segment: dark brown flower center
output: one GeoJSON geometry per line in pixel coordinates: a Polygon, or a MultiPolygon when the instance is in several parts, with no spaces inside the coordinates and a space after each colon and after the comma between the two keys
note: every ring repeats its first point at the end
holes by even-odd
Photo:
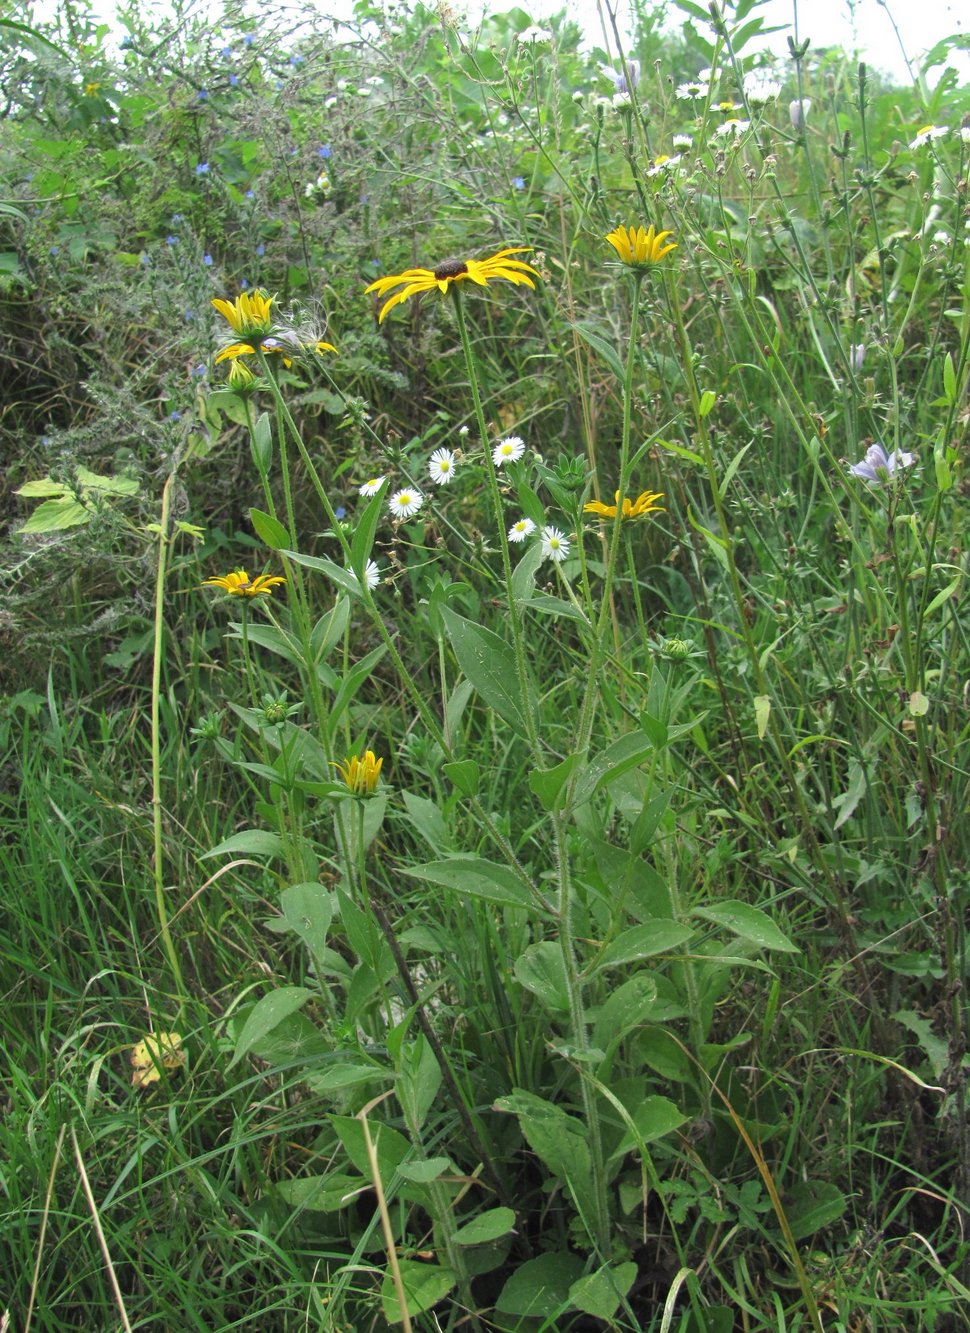
{"type": "Polygon", "coordinates": [[[459,260],[447,260],[433,270],[433,276],[438,281],[456,278],[468,272],[467,262],[459,260]]]}

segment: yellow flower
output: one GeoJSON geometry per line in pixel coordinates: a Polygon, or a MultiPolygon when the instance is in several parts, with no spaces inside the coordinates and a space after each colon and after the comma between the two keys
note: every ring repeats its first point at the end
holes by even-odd
{"type": "Polygon", "coordinates": [[[259,385],[258,377],[241,361],[233,358],[227,377],[227,384],[238,393],[246,393],[259,385]]]}
{"type": "Polygon", "coordinates": [[[327,352],[336,353],[337,349],[333,345],[321,340],[305,344],[291,334],[279,334],[248,342],[233,343],[223,348],[215,358],[215,363],[252,354],[260,350],[266,355],[280,353],[284,364],[288,369],[293,362],[288,354],[306,350],[312,350],[320,354],[327,352]]]}
{"type": "Polygon", "coordinates": [[[251,580],[244,569],[238,569],[225,576],[214,576],[204,580],[202,586],[215,586],[223,589],[232,596],[253,597],[260,595],[270,595],[274,586],[287,582],[282,576],[258,575],[251,580]]]}
{"type": "Polygon", "coordinates": [[[406,270],[400,274],[380,278],[366,288],[367,293],[375,292],[381,297],[396,287],[402,287],[384,303],[379,314],[379,324],[391,309],[416,294],[437,288],[444,295],[451,284],[469,280],[485,287],[489,281],[503,279],[517,285],[522,284],[534,289],[535,285],[529,275],[538,276],[537,270],[525,262],[509,257],[528,251],[528,247],[513,247],[504,249],[484,260],[447,260],[434,269],[414,268],[406,270]]]}
{"type": "Polygon", "coordinates": [[[334,766],[350,791],[357,795],[371,794],[375,790],[383,763],[383,758],[377,759],[372,750],[367,750],[363,759],[355,755],[346,758],[343,763],[333,762],[334,766]]]}
{"type": "Polygon", "coordinates": [[[100,82],[88,82],[84,88],[84,96],[89,97],[96,97],[98,94],[101,86],[100,82]]]}
{"type": "Polygon", "coordinates": [[[242,337],[252,338],[258,343],[261,337],[269,333],[272,326],[271,308],[274,297],[268,297],[259,289],[255,289],[251,292],[243,292],[233,302],[220,298],[214,298],[211,303],[218,312],[223,315],[236,333],[242,337]]]}
{"type": "Polygon", "coordinates": [[[663,497],[663,493],[642,492],[634,502],[628,497],[624,498],[621,506],[619,490],[615,494],[615,503],[611,506],[598,501],[590,501],[584,505],[584,512],[594,513],[602,518],[615,518],[619,506],[621,520],[633,520],[657,512],[663,512],[665,508],[654,503],[663,497]]]}
{"type": "Polygon", "coordinates": [[[132,1083],[133,1088],[145,1087],[160,1080],[162,1069],[175,1070],[184,1067],[187,1053],[182,1048],[182,1036],[175,1032],[159,1032],[146,1037],[131,1048],[130,1061],[133,1070],[132,1083]]]}
{"type": "Polygon", "coordinates": [[[649,229],[619,226],[605,237],[625,264],[638,267],[657,263],[677,247],[677,243],[664,244],[665,238],[673,234],[670,230],[657,233],[652,223],[649,229]]]}

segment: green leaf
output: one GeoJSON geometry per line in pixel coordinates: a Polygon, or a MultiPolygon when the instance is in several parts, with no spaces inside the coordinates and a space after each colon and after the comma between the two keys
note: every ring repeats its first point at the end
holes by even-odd
{"type": "Polygon", "coordinates": [[[320,1175],[278,1182],[275,1190],[282,1201],[298,1209],[326,1213],[333,1212],[354,1202],[367,1183],[360,1177],[332,1173],[326,1176],[320,1175]]]}
{"type": "Polygon", "coordinates": [[[692,510],[688,507],[688,520],[692,528],[703,536],[711,552],[725,571],[730,573],[730,565],[726,542],[697,521],[693,514],[692,510]]]}
{"type": "Polygon", "coordinates": [[[82,488],[95,490],[107,494],[132,496],[139,492],[139,483],[135,478],[125,477],[110,477],[92,472],[80,465],[77,469],[77,479],[82,488]]]}
{"type": "Polygon", "coordinates": [[[468,797],[474,796],[479,789],[480,781],[480,772],[478,764],[472,759],[448,762],[441,767],[445,776],[452,784],[459,794],[468,797]]]}
{"type": "Polygon", "coordinates": [[[838,1220],[844,1213],[847,1205],[845,1197],[834,1183],[826,1181],[799,1181],[784,1193],[782,1199],[783,1207],[795,1240],[800,1240],[812,1235],[825,1226],[838,1220]]]}
{"type": "Polygon", "coordinates": [[[437,1157],[428,1159],[412,1159],[399,1165],[398,1170],[402,1177],[412,1182],[424,1184],[436,1179],[446,1171],[455,1171],[454,1165],[448,1157],[437,1157]]]}
{"type": "Polygon", "coordinates": [[[754,700],[755,716],[757,732],[759,740],[763,740],[767,730],[771,709],[771,697],[766,695],[755,695],[754,700]]]}
{"type": "Polygon", "coordinates": [[[459,1227],[454,1237],[457,1244],[465,1246],[489,1243],[508,1233],[514,1227],[516,1219],[512,1209],[505,1207],[496,1207],[478,1215],[473,1220],[459,1227]]]}
{"type": "Polygon", "coordinates": [[[944,392],[948,403],[952,404],[956,402],[957,395],[955,370],[952,353],[947,352],[943,364],[943,376],[944,392]]]}
{"type": "Polygon", "coordinates": [[[526,887],[508,868],[472,855],[467,855],[421,865],[402,871],[405,875],[443,887],[457,893],[511,907],[534,908],[534,899],[526,887]]]}
{"type": "Polygon", "coordinates": [[[273,450],[273,439],[272,424],[270,416],[264,412],[257,419],[251,435],[251,450],[254,462],[260,475],[265,475],[269,470],[272,462],[273,450]]]}
{"type": "Polygon", "coordinates": [[[637,767],[653,756],[657,747],[652,738],[639,731],[621,737],[591,760],[576,782],[572,805],[578,807],[588,800],[602,787],[607,785],[632,769],[637,767]]]}
{"type": "Polygon", "coordinates": [[[323,573],[332,580],[344,591],[358,599],[362,597],[361,585],[352,571],[347,570],[325,557],[314,557],[288,549],[281,552],[289,559],[300,565],[323,573]]]}
{"type": "Polygon", "coordinates": [[[286,924],[302,939],[314,960],[319,962],[325,950],[327,936],[335,911],[334,896],[318,883],[300,883],[286,888],[281,894],[281,907],[286,924]]]}
{"type": "Polygon", "coordinates": [[[593,1317],[605,1320],[611,1319],[622,1297],[629,1291],[638,1274],[638,1265],[630,1261],[612,1267],[606,1266],[581,1278],[570,1287],[569,1298],[574,1307],[593,1317]]]}
{"type": "Polygon", "coordinates": [[[54,482],[48,477],[29,481],[14,491],[14,494],[30,498],[57,497],[65,498],[71,493],[69,488],[64,483],[54,482]]]}
{"type": "Polygon", "coordinates": [[[515,1114],[522,1132],[530,1146],[551,1172],[568,1185],[578,1209],[582,1209],[589,1198],[592,1187],[591,1159],[585,1124],[554,1103],[521,1089],[517,1089],[496,1101],[496,1109],[515,1114]]]}
{"type": "Polygon", "coordinates": [[[635,1110],[632,1117],[637,1133],[628,1128],[612,1155],[613,1159],[621,1157],[641,1144],[648,1144],[673,1132],[686,1122],[687,1118],[671,1100],[663,1096],[647,1096],[635,1110]]]}
{"type": "Polygon", "coordinates": [[[237,855],[282,856],[284,850],[282,840],[279,835],[271,831],[251,829],[240,831],[200,856],[200,860],[226,854],[237,855]]]}
{"type": "Polygon", "coordinates": [[[529,776],[529,785],[531,790],[538,798],[544,809],[550,812],[560,807],[560,796],[564,787],[582,756],[574,753],[553,768],[542,770],[534,770],[529,776]]]}
{"type": "Polygon", "coordinates": [[[676,948],[689,939],[694,932],[690,927],[668,919],[658,918],[633,927],[623,932],[607,946],[595,961],[591,976],[609,968],[661,954],[676,948]]]}
{"type": "Polygon", "coordinates": [[[306,1075],[304,1082],[314,1092],[326,1094],[343,1090],[378,1080],[387,1080],[393,1077],[392,1072],[374,1065],[363,1065],[342,1060],[322,1069],[317,1069],[306,1075]]]}
{"type": "Polygon", "coordinates": [[[549,941],[542,941],[529,946],[514,963],[514,974],[519,983],[538,997],[550,1012],[557,1014],[568,1012],[569,1008],[568,984],[562,952],[558,945],[549,941]]]}
{"type": "Polygon", "coordinates": [[[48,499],[38,507],[19,530],[20,534],[28,534],[58,531],[86,524],[91,520],[94,512],[74,498],[48,499]]]}
{"type": "Polygon", "coordinates": [[[688,461],[704,467],[704,458],[699,454],[671,441],[657,440],[656,442],[659,446],[688,461]]]}
{"type": "Polygon", "coordinates": [[[485,703],[520,734],[526,733],[525,710],[532,704],[522,700],[518,685],[518,673],[514,653],[510,645],[497,634],[460,616],[449,607],[442,607],[441,615],[459,666],[485,703]]]}
{"type": "Polygon", "coordinates": [[[596,327],[588,323],[582,322],[576,322],[566,326],[573,329],[585,343],[598,354],[611,370],[621,383],[625,378],[625,369],[615,348],[607,341],[596,327]]]}
{"type": "Polygon", "coordinates": [[[293,544],[292,539],[284,525],[276,518],[256,508],[250,508],[250,519],[257,535],[264,544],[274,550],[285,550],[293,544]]]}
{"type": "MultiPolygon", "coordinates": [[[[455,1285],[455,1275],[449,1268],[414,1260],[398,1259],[398,1268],[407,1309],[406,1313],[411,1318],[431,1308],[444,1298],[455,1285]]],[[[401,1310],[397,1287],[391,1273],[387,1272],[382,1283],[381,1298],[384,1316],[391,1323],[402,1322],[405,1312],[401,1310]]]]}
{"type": "Polygon", "coordinates": [[[299,1010],[315,993],[303,987],[283,987],[268,994],[258,1001],[250,1012],[239,1035],[229,1069],[233,1066],[256,1044],[290,1015],[299,1010]]]}
{"type": "MultiPolygon", "coordinates": [[[[384,1123],[369,1121],[370,1136],[376,1151],[378,1169],[385,1192],[390,1187],[399,1165],[411,1156],[411,1146],[401,1133],[384,1123]]],[[[352,1164],[371,1181],[371,1167],[366,1145],[362,1122],[355,1117],[332,1115],[330,1119],[352,1164]]]]}
{"type": "Polygon", "coordinates": [[[363,588],[365,567],[371,555],[378,525],[381,519],[385,496],[390,483],[386,478],[380,488],[370,500],[364,512],[357,522],[351,544],[350,560],[351,568],[363,588]]]}
{"type": "Polygon", "coordinates": [[[793,953],[802,951],[789,940],[766,913],[742,901],[733,900],[693,909],[691,915],[711,922],[754,944],[759,948],[793,953]]]}
{"type": "Polygon", "coordinates": [[[647,1021],[654,1006],[657,994],[657,984],[654,976],[646,971],[631,977],[611,993],[595,1014],[592,1040],[594,1046],[605,1048],[610,1042],[619,1040],[632,1028],[647,1021]]]}
{"type": "Polygon", "coordinates": [[[506,1282],[496,1301],[496,1309],[503,1314],[543,1318],[551,1328],[550,1320],[569,1305],[571,1287],[582,1277],[583,1263],[579,1256],[567,1251],[546,1253],[519,1266],[506,1282]]]}

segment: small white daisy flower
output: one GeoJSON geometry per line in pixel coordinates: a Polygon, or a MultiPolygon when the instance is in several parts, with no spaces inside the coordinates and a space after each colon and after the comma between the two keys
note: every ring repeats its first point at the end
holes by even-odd
{"type": "Polygon", "coordinates": [[[681,159],[679,154],[672,156],[662,154],[655,159],[652,166],[645,173],[647,177],[654,177],[667,174],[674,167],[679,163],[681,159]]]}
{"type": "MultiPolygon", "coordinates": [[[[364,574],[364,579],[367,589],[372,591],[380,584],[380,570],[375,560],[369,559],[366,564],[364,574]]],[[[347,570],[348,573],[355,584],[358,582],[356,573],[352,570],[347,570]]]]}
{"type": "Polygon", "coordinates": [[[386,479],[383,475],[368,480],[359,487],[359,495],[363,497],[373,497],[379,490],[386,479]]]}
{"type": "Polygon", "coordinates": [[[679,85],[676,90],[676,96],[681,99],[688,99],[699,100],[707,97],[709,89],[707,83],[700,79],[696,79],[685,82],[679,85]]]}
{"type": "Polygon", "coordinates": [[[523,441],[519,436],[511,435],[497,444],[492,452],[492,457],[495,467],[499,468],[508,462],[515,462],[522,458],[525,451],[525,446],[523,441]]]}
{"type": "Polygon", "coordinates": [[[736,138],[750,128],[750,121],[734,117],[732,117],[722,123],[715,128],[715,132],[718,136],[736,138]]]}
{"type": "Polygon", "coordinates": [[[445,448],[439,448],[433,452],[429,461],[428,468],[431,480],[439,486],[448,484],[453,478],[456,468],[456,456],[453,451],[445,448]]]}
{"type": "Polygon", "coordinates": [[[677,134],[672,137],[672,144],[675,149],[682,150],[690,149],[693,141],[691,136],[686,134],[677,134]]]}
{"type": "Polygon", "coordinates": [[[415,488],[403,488],[390,497],[389,504],[390,511],[395,518],[404,518],[414,516],[421,508],[424,501],[423,495],[415,488]]]}
{"type": "Polygon", "coordinates": [[[522,517],[509,528],[508,535],[508,540],[513,543],[523,543],[535,530],[535,523],[529,517],[522,517]]]}
{"type": "Polygon", "coordinates": [[[919,148],[933,140],[941,138],[950,132],[948,126],[937,126],[933,124],[928,124],[919,129],[914,139],[910,143],[909,147],[914,150],[919,148]]]}
{"type": "Polygon", "coordinates": [[[562,531],[554,527],[544,527],[542,535],[542,557],[551,559],[558,564],[565,560],[569,553],[570,543],[562,531]]]}
{"type": "Polygon", "coordinates": [[[763,105],[778,98],[781,92],[781,88],[779,84],[761,71],[749,74],[744,80],[744,92],[750,105],[763,105]]]}
{"type": "Polygon", "coordinates": [[[617,112],[623,111],[632,107],[632,99],[628,93],[624,92],[614,94],[611,100],[612,109],[617,112]]]}

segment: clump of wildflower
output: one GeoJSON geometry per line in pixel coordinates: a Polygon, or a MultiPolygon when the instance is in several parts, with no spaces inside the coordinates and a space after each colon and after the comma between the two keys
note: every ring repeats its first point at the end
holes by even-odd
{"type": "Polygon", "coordinates": [[[619,508],[621,520],[631,520],[640,518],[652,513],[664,512],[664,508],[655,502],[664,497],[663,493],[643,492],[634,500],[624,496],[621,504],[619,491],[615,491],[615,504],[607,505],[597,500],[587,502],[584,506],[584,512],[593,513],[602,518],[614,519],[619,508]]]}
{"type": "Polygon", "coordinates": [[[251,598],[262,595],[271,595],[273,588],[286,582],[285,577],[260,574],[251,579],[245,569],[240,568],[223,576],[213,576],[204,580],[202,586],[212,586],[221,588],[231,596],[251,598]]]}
{"type": "Polygon", "coordinates": [[[455,475],[457,460],[455,452],[446,448],[439,448],[433,452],[429,460],[428,469],[431,480],[438,486],[449,484],[455,475]]]}
{"type": "Polygon", "coordinates": [[[664,243],[667,237],[673,234],[669,229],[658,233],[652,223],[649,229],[619,226],[612,232],[606,235],[605,239],[615,250],[622,262],[633,267],[644,267],[657,263],[678,247],[676,242],[664,243]]]}
{"type": "Polygon", "coordinates": [[[875,441],[867,450],[862,462],[850,466],[849,471],[853,475],[875,484],[885,484],[903,469],[912,465],[915,460],[914,454],[902,451],[894,451],[888,454],[881,443],[875,441]]]}
{"type": "Polygon", "coordinates": [[[492,459],[496,468],[501,468],[504,464],[516,462],[521,459],[525,451],[525,445],[522,439],[515,435],[511,435],[498,443],[492,450],[492,459]]]}
{"type": "Polygon", "coordinates": [[[927,124],[918,130],[915,137],[909,144],[910,149],[915,150],[934,140],[940,139],[949,133],[949,127],[932,124],[927,124]]]}
{"type": "Polygon", "coordinates": [[[383,757],[377,759],[373,751],[367,750],[363,758],[356,755],[347,757],[342,763],[333,761],[333,765],[350,792],[356,795],[371,795],[376,788],[383,764],[383,757]]]}
{"type": "Polygon", "coordinates": [[[275,299],[256,287],[252,292],[244,291],[233,302],[220,298],[213,298],[212,305],[227,320],[238,339],[223,347],[215,358],[216,362],[253,354],[258,351],[281,354],[285,365],[291,364],[289,356],[309,349],[320,353],[337,351],[333,345],[316,337],[314,333],[274,325],[271,306],[275,299]]]}
{"type": "Polygon", "coordinates": [[[378,322],[382,322],[391,309],[414,295],[436,289],[445,295],[451,285],[469,280],[480,286],[487,286],[489,282],[502,279],[517,285],[523,284],[534,289],[532,277],[539,276],[537,270],[523,261],[511,257],[528,251],[528,247],[508,247],[483,260],[446,260],[433,269],[419,268],[408,269],[399,274],[380,278],[368,285],[366,293],[374,292],[382,298],[396,287],[401,289],[386,299],[379,313],[378,322]]]}
{"type": "Polygon", "coordinates": [[[402,488],[391,496],[388,502],[391,513],[394,517],[399,519],[413,516],[420,510],[424,502],[424,497],[417,488],[402,488]]]}
{"type": "Polygon", "coordinates": [[[551,559],[557,564],[561,563],[567,558],[570,548],[570,543],[565,533],[554,527],[548,526],[543,529],[541,551],[543,559],[551,559]]]}
{"type": "Polygon", "coordinates": [[[513,543],[522,543],[534,532],[536,526],[533,520],[527,517],[523,517],[513,523],[508,532],[508,540],[513,543]]]}
{"type": "Polygon", "coordinates": [[[386,475],[382,475],[370,479],[361,484],[358,490],[360,496],[368,498],[373,497],[380,489],[386,479],[386,475]]]}

